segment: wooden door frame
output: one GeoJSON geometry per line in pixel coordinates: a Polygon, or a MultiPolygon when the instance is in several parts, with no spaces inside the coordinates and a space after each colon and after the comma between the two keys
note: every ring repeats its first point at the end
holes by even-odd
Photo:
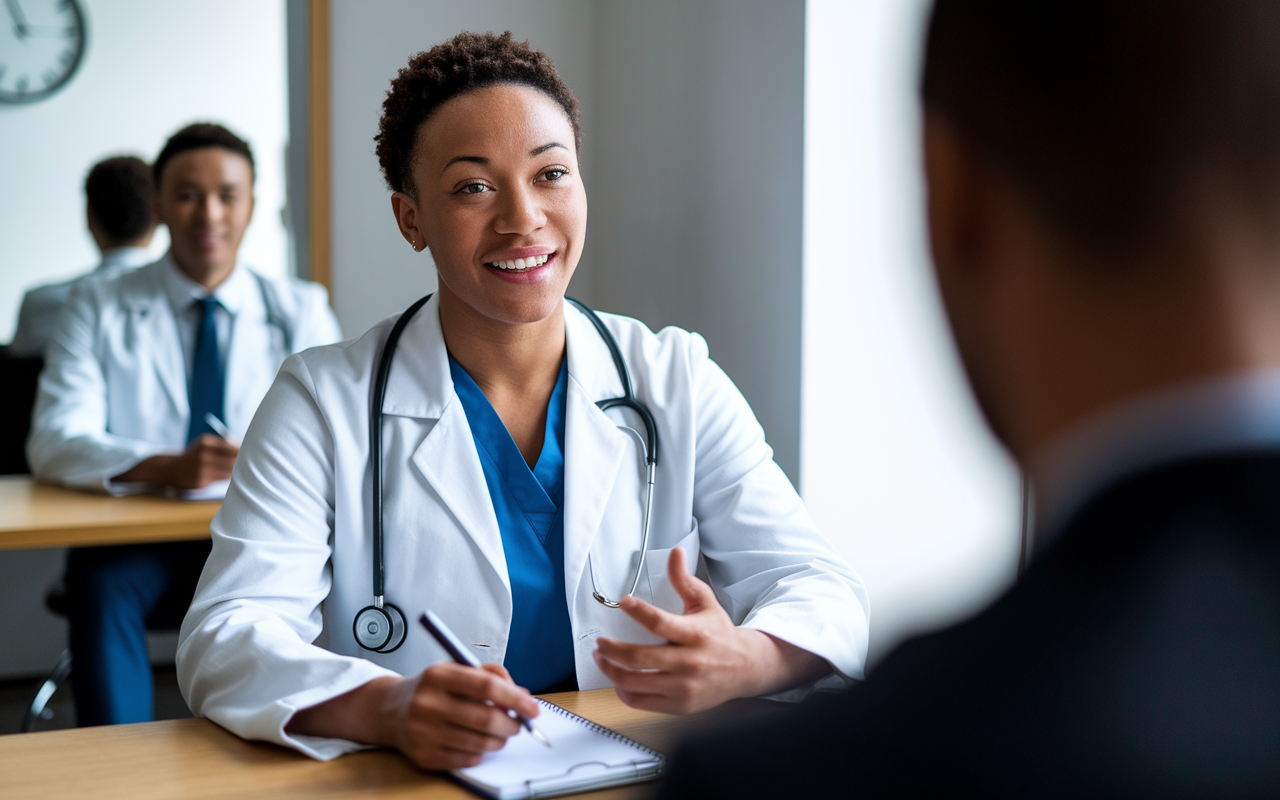
{"type": "Polygon", "coordinates": [[[309,279],[323,285],[332,292],[331,246],[331,223],[332,219],[331,190],[332,171],[331,158],[331,17],[330,0],[308,0],[308,40],[307,57],[308,61],[309,183],[310,192],[308,200],[309,279]]]}

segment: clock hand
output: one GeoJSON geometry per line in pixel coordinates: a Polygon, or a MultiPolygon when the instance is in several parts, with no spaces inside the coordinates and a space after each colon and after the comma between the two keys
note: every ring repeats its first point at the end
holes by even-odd
{"type": "Polygon", "coordinates": [[[26,32],[28,36],[65,37],[73,36],[76,32],[76,28],[72,28],[50,25],[27,25],[26,32]]]}
{"type": "Polygon", "coordinates": [[[13,19],[15,28],[16,35],[20,39],[24,38],[28,35],[30,27],[18,3],[18,0],[6,0],[6,4],[13,19]]]}

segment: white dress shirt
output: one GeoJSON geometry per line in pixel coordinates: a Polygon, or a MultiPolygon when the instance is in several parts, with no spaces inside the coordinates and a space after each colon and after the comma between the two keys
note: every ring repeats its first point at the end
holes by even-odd
{"type": "Polygon", "coordinates": [[[164,274],[164,288],[177,323],[188,381],[192,375],[195,346],[202,315],[197,302],[211,296],[218,301],[215,316],[219,353],[225,363],[233,327],[247,305],[261,303],[261,289],[256,280],[245,267],[238,265],[228,277],[212,291],[190,278],[169,259],[164,274]]]}
{"type": "Polygon", "coordinates": [[[70,295],[73,285],[78,281],[90,276],[110,276],[145,265],[153,260],[145,247],[120,247],[103,250],[100,264],[92,271],[68,280],[40,286],[25,293],[20,308],[17,327],[10,348],[13,355],[26,356],[42,355],[54,331],[58,318],[70,295]]]}
{"type": "MultiPolygon", "coordinates": [[[[121,274],[76,282],[46,353],[27,449],[33,472],[39,479],[80,488],[117,493],[132,489],[110,480],[153,455],[183,452],[189,425],[189,375],[197,317],[189,306],[206,291],[181,273],[168,255],[153,264],[121,274]]],[[[225,366],[225,423],[235,437],[242,437],[283,361],[293,352],[339,340],[341,334],[323,286],[293,278],[269,279],[259,277],[240,265],[213,293],[224,306],[218,313],[222,359],[225,366]]]]}

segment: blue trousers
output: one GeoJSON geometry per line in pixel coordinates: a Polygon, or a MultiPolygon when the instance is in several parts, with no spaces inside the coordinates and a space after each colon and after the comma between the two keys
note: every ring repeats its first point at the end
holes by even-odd
{"type": "Polygon", "coordinates": [[[149,721],[154,717],[153,681],[146,637],[147,628],[177,628],[190,604],[201,570],[210,551],[210,542],[204,541],[71,549],[68,557],[66,579],[68,615],[73,665],[71,679],[79,726],[88,726],[149,721]]]}

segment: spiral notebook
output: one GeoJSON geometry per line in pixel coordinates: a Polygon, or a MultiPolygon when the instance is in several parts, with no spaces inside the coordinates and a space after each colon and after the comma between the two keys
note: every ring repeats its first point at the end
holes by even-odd
{"type": "Polygon", "coordinates": [[[480,765],[451,772],[454,778],[469,788],[496,800],[548,797],[615,786],[647,780],[661,775],[666,760],[661,754],[609,729],[589,721],[552,703],[538,699],[542,712],[533,722],[553,744],[551,748],[546,747],[525,730],[510,738],[503,749],[486,755],[480,765]]]}

